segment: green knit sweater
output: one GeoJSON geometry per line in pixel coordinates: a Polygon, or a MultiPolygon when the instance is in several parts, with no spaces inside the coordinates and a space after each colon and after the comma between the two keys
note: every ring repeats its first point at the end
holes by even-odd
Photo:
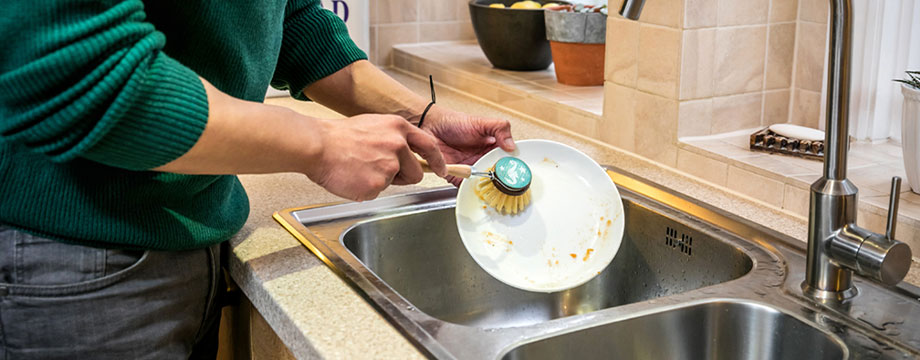
{"type": "Polygon", "coordinates": [[[0,37],[4,42],[0,56],[0,224],[66,242],[103,247],[175,250],[205,247],[227,239],[241,228],[250,211],[246,195],[236,176],[195,176],[147,171],[180,157],[194,145],[207,123],[208,103],[199,75],[234,97],[261,102],[269,83],[302,99],[302,88],[366,56],[348,37],[344,24],[316,0],[183,1],[179,0],[32,0],[28,1],[0,1],[0,37]]]}

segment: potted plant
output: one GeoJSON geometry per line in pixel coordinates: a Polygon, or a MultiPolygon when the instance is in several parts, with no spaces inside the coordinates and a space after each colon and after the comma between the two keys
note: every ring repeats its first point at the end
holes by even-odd
{"type": "Polygon", "coordinates": [[[903,96],[902,115],[902,148],[906,174],[912,191],[916,193],[920,193],[920,146],[918,146],[918,140],[920,140],[920,71],[907,71],[907,78],[895,80],[902,83],[901,88],[903,96]]]}
{"type": "Polygon", "coordinates": [[[558,82],[569,85],[582,86],[592,86],[603,85],[604,61],[606,32],[607,6],[579,5],[565,5],[548,8],[544,13],[547,38],[550,42],[552,57],[558,82]]]}

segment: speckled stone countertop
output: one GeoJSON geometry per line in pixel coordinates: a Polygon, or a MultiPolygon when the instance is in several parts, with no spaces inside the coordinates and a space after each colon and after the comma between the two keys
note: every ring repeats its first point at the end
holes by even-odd
{"type": "MultiPolygon", "coordinates": [[[[231,240],[230,269],[233,278],[284,343],[297,358],[349,359],[354,358],[387,358],[410,359],[423,357],[409,342],[344,281],[272,219],[272,214],[278,210],[315,204],[342,201],[299,174],[275,174],[239,176],[250,197],[251,209],[249,218],[243,229],[231,240]]],[[[498,109],[444,88],[438,88],[438,104],[466,112],[509,119],[516,139],[538,138],[558,141],[577,148],[601,163],[615,166],[644,178],[804,241],[807,236],[807,221],[701,181],[644,159],[523,115],[498,109]]],[[[297,111],[319,117],[330,118],[339,116],[315,104],[296,101],[288,98],[274,98],[265,102],[289,107],[297,111]]],[[[445,181],[427,174],[419,185],[389,188],[381,196],[410,192],[446,185],[445,181]]],[[[399,73],[390,74],[420,94],[427,94],[427,82],[399,73]]],[[[915,262],[907,280],[913,284],[920,284],[920,266],[915,262]]]]}

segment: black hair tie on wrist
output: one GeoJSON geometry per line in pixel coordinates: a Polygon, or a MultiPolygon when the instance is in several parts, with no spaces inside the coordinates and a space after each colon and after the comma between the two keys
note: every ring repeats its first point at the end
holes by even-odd
{"type": "Polygon", "coordinates": [[[427,113],[436,102],[435,92],[434,88],[432,75],[429,75],[429,79],[431,96],[431,101],[427,106],[423,112],[421,116],[418,124],[418,128],[421,128],[424,120],[427,113]]]}

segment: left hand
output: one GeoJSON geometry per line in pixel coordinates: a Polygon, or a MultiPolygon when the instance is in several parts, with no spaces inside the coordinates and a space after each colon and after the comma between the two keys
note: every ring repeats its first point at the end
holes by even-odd
{"type": "MultiPolygon", "coordinates": [[[[516,148],[511,133],[510,124],[507,120],[475,116],[451,110],[435,105],[429,111],[425,118],[422,129],[433,134],[447,164],[463,164],[472,165],[484,154],[496,147],[500,147],[504,150],[510,152],[516,148]]],[[[451,176],[444,178],[458,187],[462,179],[451,176]]]]}

